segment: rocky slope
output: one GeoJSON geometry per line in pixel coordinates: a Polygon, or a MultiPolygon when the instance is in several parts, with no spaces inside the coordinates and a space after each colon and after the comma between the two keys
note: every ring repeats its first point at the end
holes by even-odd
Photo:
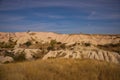
{"type": "Polygon", "coordinates": [[[88,42],[94,44],[101,44],[116,43],[120,43],[120,35],[107,35],[91,34],[60,34],[49,32],[22,32],[10,33],[6,33],[0,32],[0,41],[8,41],[11,37],[13,40],[17,40],[17,43],[20,44],[26,42],[27,40],[31,40],[35,39],[37,41],[49,41],[53,39],[54,39],[60,42],[65,43],[81,42],[88,42]]]}
{"type": "Polygon", "coordinates": [[[24,57],[25,56],[25,59],[30,60],[38,59],[38,58],[42,59],[57,58],[69,58],[92,59],[99,60],[116,63],[120,63],[120,35],[107,35],[89,34],[60,34],[49,32],[24,32],[8,33],[0,32],[0,61],[1,63],[8,62],[12,62],[16,60],[16,56],[18,56],[17,58],[19,59],[19,54],[23,53],[21,54],[24,54],[20,56],[24,57]],[[55,41],[52,41],[53,40],[55,41]],[[99,45],[101,46],[98,46],[99,45]],[[106,45],[108,46],[105,46],[106,45]]]}
{"type": "Polygon", "coordinates": [[[98,51],[86,51],[88,50],[84,51],[81,50],[77,51],[64,50],[66,51],[62,50],[59,50],[61,51],[51,51],[43,57],[43,59],[56,58],[66,58],[81,59],[92,59],[106,61],[108,62],[119,63],[120,59],[120,55],[119,55],[116,53],[109,52],[100,50],[98,51]]]}

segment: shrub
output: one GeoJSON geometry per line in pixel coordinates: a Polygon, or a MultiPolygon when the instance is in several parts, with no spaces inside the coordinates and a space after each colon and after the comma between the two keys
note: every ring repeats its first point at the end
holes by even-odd
{"type": "Polygon", "coordinates": [[[65,44],[62,44],[61,43],[60,48],[65,49],[66,47],[66,45],[65,44]]]}
{"type": "Polygon", "coordinates": [[[25,56],[25,52],[24,51],[19,54],[13,56],[15,57],[13,57],[15,61],[25,61],[26,60],[25,56]]]}
{"type": "Polygon", "coordinates": [[[111,42],[110,44],[100,45],[97,46],[102,47],[107,47],[105,48],[112,47],[120,47],[120,43],[112,44],[111,42]]]}
{"type": "Polygon", "coordinates": [[[96,46],[99,48],[104,50],[116,52],[120,54],[120,43],[112,44],[111,42],[110,44],[98,45],[96,46]]]}
{"type": "Polygon", "coordinates": [[[54,50],[54,47],[53,46],[49,46],[47,49],[48,51],[53,50],[54,50]]]}
{"type": "Polygon", "coordinates": [[[14,57],[14,53],[12,52],[8,52],[10,51],[5,50],[4,56],[7,56],[14,57]]]}
{"type": "Polygon", "coordinates": [[[84,45],[87,47],[92,45],[89,43],[84,43],[84,45]]]}
{"type": "Polygon", "coordinates": [[[32,31],[28,30],[27,33],[28,33],[32,31]]]}
{"type": "Polygon", "coordinates": [[[0,48],[14,48],[16,44],[17,41],[14,41],[10,38],[8,42],[0,42],[0,48]]]}
{"type": "Polygon", "coordinates": [[[48,52],[50,50],[54,50],[56,45],[57,45],[57,41],[55,40],[51,40],[50,43],[47,48],[48,52]]]}
{"type": "Polygon", "coordinates": [[[31,41],[27,41],[27,42],[23,44],[26,45],[28,48],[31,44],[32,45],[31,41]]]}
{"type": "Polygon", "coordinates": [[[58,45],[63,43],[61,43],[61,42],[57,42],[58,45]]]}
{"type": "Polygon", "coordinates": [[[50,45],[53,46],[58,43],[57,42],[56,40],[55,40],[51,40],[50,45]]]}

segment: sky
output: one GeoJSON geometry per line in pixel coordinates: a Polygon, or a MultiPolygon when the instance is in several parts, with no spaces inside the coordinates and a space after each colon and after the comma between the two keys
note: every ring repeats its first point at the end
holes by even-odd
{"type": "Polygon", "coordinates": [[[67,33],[79,33],[98,34],[120,34],[120,0],[0,0],[0,32],[25,32],[29,30],[31,31],[44,32],[48,32],[67,33]]]}

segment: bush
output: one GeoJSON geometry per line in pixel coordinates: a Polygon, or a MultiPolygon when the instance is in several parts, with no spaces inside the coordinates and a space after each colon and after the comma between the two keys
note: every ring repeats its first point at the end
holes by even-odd
{"type": "Polygon", "coordinates": [[[66,47],[66,45],[65,44],[62,44],[61,43],[60,48],[65,49],[66,47]]]}
{"type": "Polygon", "coordinates": [[[27,42],[23,44],[26,45],[28,48],[31,44],[32,45],[31,41],[27,41],[27,42]]]}
{"type": "Polygon", "coordinates": [[[84,43],[84,45],[87,47],[92,45],[89,43],[84,43]]]}
{"type": "Polygon", "coordinates": [[[112,44],[111,42],[110,44],[98,45],[96,46],[99,48],[104,50],[116,52],[120,54],[120,43],[112,44]]]}
{"type": "Polygon", "coordinates": [[[13,56],[15,57],[13,57],[15,61],[25,61],[26,60],[25,56],[25,52],[24,51],[19,54],[13,56]]]}
{"type": "Polygon", "coordinates": [[[61,43],[61,42],[57,42],[58,45],[63,43],[61,43]]]}
{"type": "Polygon", "coordinates": [[[57,45],[57,41],[55,40],[51,40],[49,46],[47,48],[48,52],[50,50],[54,50],[56,45],[57,45]]]}
{"type": "Polygon", "coordinates": [[[53,50],[54,50],[54,47],[53,46],[49,46],[47,49],[48,51],[53,50]]]}
{"type": "Polygon", "coordinates": [[[4,56],[8,56],[13,57],[14,55],[14,53],[12,52],[8,52],[10,51],[5,50],[4,56]]]}
{"type": "Polygon", "coordinates": [[[53,46],[58,43],[57,42],[56,40],[55,40],[51,40],[50,45],[53,46]]]}
{"type": "Polygon", "coordinates": [[[14,48],[16,44],[17,41],[12,41],[11,37],[8,42],[0,42],[0,48],[14,48]]]}

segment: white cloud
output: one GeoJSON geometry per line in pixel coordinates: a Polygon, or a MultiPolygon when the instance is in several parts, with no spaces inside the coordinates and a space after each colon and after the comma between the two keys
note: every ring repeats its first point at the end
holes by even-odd
{"type": "Polygon", "coordinates": [[[9,22],[22,20],[26,17],[23,16],[18,16],[5,14],[0,14],[0,22],[9,22]]]}
{"type": "Polygon", "coordinates": [[[67,17],[60,15],[56,14],[52,14],[44,13],[45,14],[41,13],[32,13],[36,16],[41,17],[51,18],[56,19],[63,19],[67,17]]]}
{"type": "Polygon", "coordinates": [[[88,17],[89,20],[111,20],[120,19],[120,14],[118,13],[103,13],[105,12],[101,13],[91,12],[91,13],[88,17]]]}

